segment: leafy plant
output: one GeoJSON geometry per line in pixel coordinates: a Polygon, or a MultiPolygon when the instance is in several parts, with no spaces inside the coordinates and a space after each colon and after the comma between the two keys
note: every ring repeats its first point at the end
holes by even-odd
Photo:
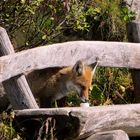
{"type": "Polygon", "coordinates": [[[5,112],[3,112],[0,117],[0,139],[3,140],[13,140],[15,137],[17,140],[21,140],[20,136],[18,135],[12,125],[14,116],[14,112],[12,112],[9,114],[8,114],[5,112]]]}
{"type": "Polygon", "coordinates": [[[133,19],[135,14],[129,10],[125,5],[121,5],[121,0],[105,0],[107,1],[99,0],[86,0],[88,1],[76,0],[78,1],[72,0],[63,1],[55,0],[50,1],[40,0],[31,0],[33,1],[25,0],[14,0],[16,1],[6,0],[7,1],[2,0],[0,3],[0,23],[8,32],[15,46],[21,47],[23,49],[29,48],[51,43],[58,42],[62,42],[68,40],[86,39],[95,40],[118,40],[122,41],[125,35],[125,23],[133,19]],[[74,34],[75,38],[72,37],[74,34]]]}
{"type": "Polygon", "coordinates": [[[121,6],[121,12],[120,10],[122,20],[127,23],[128,22],[129,22],[135,19],[135,12],[129,10],[128,7],[124,6],[121,6]]]}
{"type": "Polygon", "coordinates": [[[134,100],[133,95],[133,91],[131,75],[128,70],[129,69],[109,68],[98,68],[97,72],[96,73],[96,77],[93,83],[93,88],[90,97],[90,102],[94,105],[115,104],[121,103],[132,103],[134,100]]]}

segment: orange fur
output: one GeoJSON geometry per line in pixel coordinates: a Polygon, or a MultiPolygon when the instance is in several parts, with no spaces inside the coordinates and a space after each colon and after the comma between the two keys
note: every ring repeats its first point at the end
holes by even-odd
{"type": "Polygon", "coordinates": [[[60,99],[66,96],[67,96],[68,92],[72,91],[73,90],[77,92],[79,96],[82,100],[88,100],[88,94],[91,84],[93,75],[92,71],[93,69],[89,66],[85,64],[81,61],[79,61],[72,67],[73,66],[62,68],[52,68],[40,70],[33,71],[33,72],[28,74],[27,77],[28,82],[35,97],[39,99],[40,105],[41,107],[45,107],[49,106],[50,102],[56,100],[60,99]]]}

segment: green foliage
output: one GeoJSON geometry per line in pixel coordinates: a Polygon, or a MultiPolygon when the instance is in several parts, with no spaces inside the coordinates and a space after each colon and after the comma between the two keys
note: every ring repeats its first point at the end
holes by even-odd
{"type": "Polygon", "coordinates": [[[133,19],[134,18],[134,14],[124,5],[122,7],[121,2],[121,0],[105,0],[107,1],[99,0],[93,0],[95,1],[90,1],[88,9],[88,11],[92,11],[92,15],[91,13],[87,16],[89,16],[89,20],[87,21],[89,24],[90,30],[91,31],[87,33],[88,38],[90,35],[90,39],[94,40],[108,40],[119,41],[123,41],[124,38],[126,33],[125,25],[128,20],[123,20],[127,17],[130,17],[131,15],[131,18],[129,18],[129,21],[133,19]],[[128,12],[123,12],[124,10],[125,8],[127,11],[128,12]]]}
{"type": "Polygon", "coordinates": [[[78,106],[80,106],[81,101],[78,96],[77,97],[75,92],[71,92],[70,94],[69,92],[69,95],[67,99],[67,106],[73,107],[78,106]]]}
{"type": "Polygon", "coordinates": [[[84,3],[81,2],[77,3],[75,1],[75,4],[71,4],[71,9],[68,13],[66,17],[67,23],[67,25],[71,26],[71,28],[73,28],[75,30],[87,30],[88,28],[89,27],[87,22],[86,19],[87,14],[84,10],[84,3]]]}
{"type": "MultiPolygon", "coordinates": [[[[90,94],[89,95],[89,101],[91,106],[103,105],[118,104],[123,104],[132,103],[134,102],[132,80],[131,75],[128,69],[124,68],[97,68],[96,72],[91,89],[92,89],[90,94]]],[[[67,105],[70,106],[80,106],[80,100],[76,95],[75,93],[71,93],[68,98],[67,101],[67,105]]]]}
{"type": "Polygon", "coordinates": [[[131,76],[128,70],[128,69],[109,68],[98,68],[96,73],[96,77],[94,82],[92,91],[90,97],[90,102],[94,105],[112,104],[116,104],[120,103],[122,104],[126,103],[130,103],[134,101],[134,100],[132,97],[133,92],[132,85],[132,81],[131,76]],[[131,96],[131,98],[127,97],[130,96],[131,96]]]}
{"type": "Polygon", "coordinates": [[[98,40],[123,40],[125,33],[125,23],[133,19],[134,17],[134,13],[128,10],[128,9],[125,5],[121,5],[122,0],[105,0],[107,1],[99,0],[89,0],[85,1],[79,0],[75,1],[75,0],[62,1],[58,0],[47,1],[43,0],[31,0],[33,1],[25,0],[5,0],[7,1],[2,0],[0,3],[0,20],[1,26],[5,27],[9,33],[10,36],[16,46],[24,47],[28,48],[29,47],[35,47],[41,45],[57,42],[69,40],[83,39],[98,40]],[[74,34],[75,38],[71,38],[74,34]],[[69,39],[65,38],[69,35],[69,39]]]}
{"type": "Polygon", "coordinates": [[[5,113],[7,112],[2,112],[4,113],[0,114],[0,139],[5,140],[13,140],[14,138],[18,140],[21,140],[20,136],[17,134],[12,125],[14,116],[14,112],[12,112],[9,114],[5,113]]]}
{"type": "Polygon", "coordinates": [[[123,21],[127,23],[127,22],[132,21],[135,17],[135,13],[129,10],[127,7],[123,6],[122,7],[120,13],[121,11],[121,17],[123,21]]]}
{"type": "Polygon", "coordinates": [[[105,102],[105,98],[104,91],[103,91],[99,88],[97,84],[93,84],[92,86],[92,90],[90,96],[90,103],[93,105],[101,105],[105,102]]]}
{"type": "Polygon", "coordinates": [[[62,2],[56,0],[52,1],[36,0],[31,1],[25,0],[16,0],[14,1],[9,0],[5,1],[2,1],[0,6],[2,7],[0,13],[1,11],[0,18],[1,22],[1,26],[5,27],[11,36],[11,38],[17,38],[18,35],[22,33],[23,37],[19,42],[24,46],[21,47],[29,47],[27,46],[34,47],[43,44],[45,44],[58,35],[60,30],[61,30],[61,23],[62,25],[64,19],[62,15],[60,19],[60,15],[65,12],[64,11],[62,2]]]}

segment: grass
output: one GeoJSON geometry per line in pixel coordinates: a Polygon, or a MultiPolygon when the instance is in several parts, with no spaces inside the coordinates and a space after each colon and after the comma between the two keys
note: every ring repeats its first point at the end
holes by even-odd
{"type": "Polygon", "coordinates": [[[128,69],[124,68],[98,68],[96,74],[96,78],[94,79],[92,87],[93,89],[90,95],[90,101],[92,105],[117,104],[131,103],[135,100],[132,98],[133,94],[133,85],[131,75],[128,69]],[[129,97],[131,98],[128,98],[129,97]]]}
{"type": "Polygon", "coordinates": [[[15,130],[13,127],[12,122],[13,124],[14,113],[13,112],[9,112],[11,113],[9,114],[5,112],[4,111],[1,115],[0,113],[0,140],[22,140],[19,135],[15,130]]]}

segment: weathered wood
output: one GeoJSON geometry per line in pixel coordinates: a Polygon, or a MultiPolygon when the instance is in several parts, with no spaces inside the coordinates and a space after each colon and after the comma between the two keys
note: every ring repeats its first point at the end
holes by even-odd
{"type": "MultiPolygon", "coordinates": [[[[128,40],[131,42],[140,43],[140,22],[134,21],[127,24],[127,32],[128,40]]],[[[140,70],[134,70],[133,68],[132,73],[132,77],[134,85],[134,89],[135,101],[138,103],[140,103],[140,70]]]]}
{"type": "Polygon", "coordinates": [[[9,55],[10,56],[5,56],[0,58],[0,82],[27,71],[33,70],[36,69],[40,69],[50,67],[58,67],[72,65],[78,60],[81,59],[85,60],[88,63],[94,63],[98,57],[99,61],[99,65],[102,66],[119,67],[136,68],[136,69],[140,68],[140,44],[116,42],[111,42],[89,41],[76,41],[74,42],[69,42],[51,45],[32,49],[9,55]]]}
{"type": "Polygon", "coordinates": [[[112,131],[109,131],[101,132],[94,134],[88,138],[84,140],[129,140],[129,137],[128,136],[124,131],[120,130],[116,130],[112,131]]]}
{"type": "Polygon", "coordinates": [[[89,136],[92,134],[99,132],[114,130],[116,130],[120,129],[124,131],[130,136],[140,136],[140,104],[133,104],[131,105],[124,105],[104,106],[95,107],[83,108],[79,107],[75,108],[59,108],[47,109],[43,109],[35,110],[37,109],[31,110],[31,109],[15,111],[16,116],[17,118],[24,117],[24,119],[28,118],[41,117],[48,117],[54,116],[52,117],[59,116],[66,116],[70,117],[73,116],[79,119],[79,126],[80,126],[79,130],[81,130],[79,134],[79,139],[86,135],[89,136]]]}
{"type": "MultiPolygon", "coordinates": [[[[38,108],[38,106],[36,102],[28,85],[24,75],[20,75],[3,82],[3,86],[4,86],[6,92],[11,104],[12,104],[13,108],[16,109],[38,108]]],[[[12,45],[6,32],[1,26],[0,28],[0,56],[11,54],[14,54],[14,50],[12,45]]],[[[10,69],[12,68],[14,72],[15,68],[14,67],[10,67],[10,65],[8,69],[10,69]]],[[[3,74],[3,71],[1,71],[1,74],[3,74]]],[[[2,64],[5,65],[5,63],[2,64]]]]}

